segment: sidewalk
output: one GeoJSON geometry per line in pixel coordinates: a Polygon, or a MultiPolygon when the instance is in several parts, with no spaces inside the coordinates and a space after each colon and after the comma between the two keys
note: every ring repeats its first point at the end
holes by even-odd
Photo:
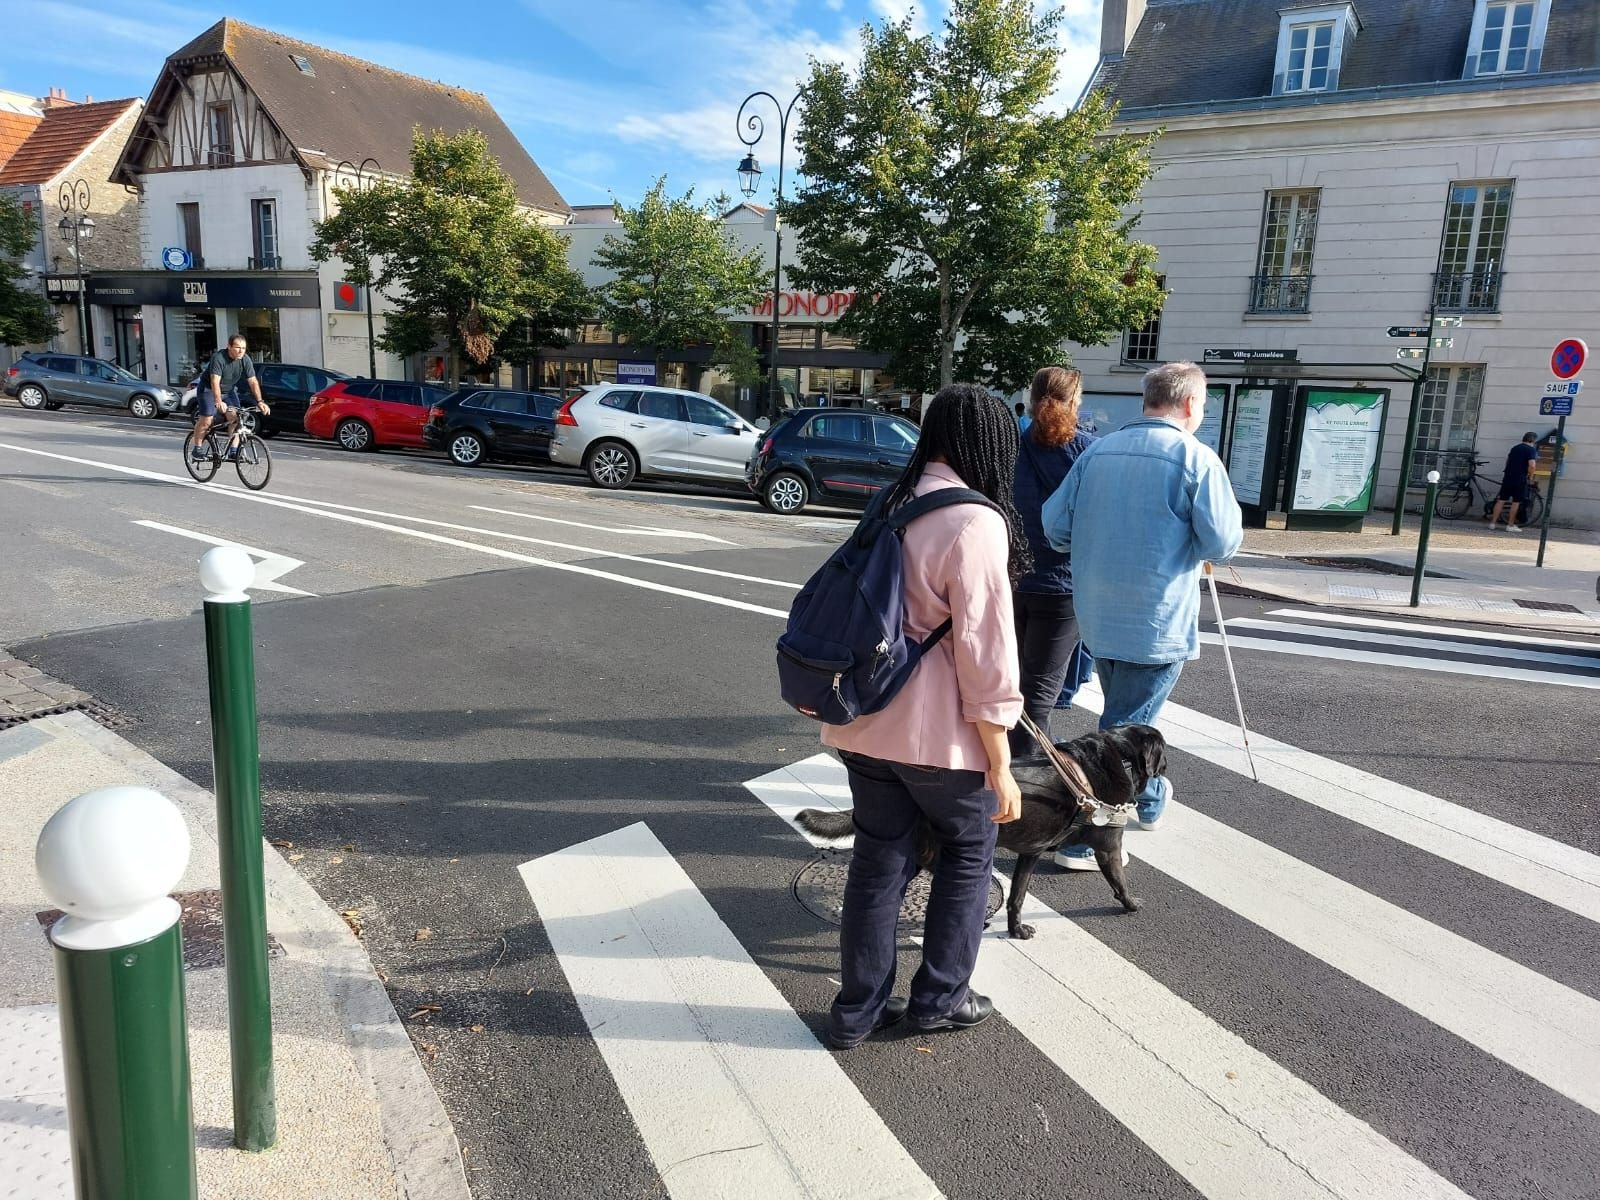
{"type": "Polygon", "coordinates": [[[149,785],[173,801],[188,820],[194,850],[177,896],[183,905],[189,1038],[200,1194],[212,1200],[469,1200],[460,1153],[447,1116],[360,942],[277,851],[266,847],[267,919],[271,939],[278,1146],[262,1154],[246,1154],[232,1148],[227,1016],[218,900],[204,893],[219,886],[212,797],[86,716],[76,712],[35,719],[0,731],[0,962],[0,1019],[7,1033],[0,1047],[0,1193],[16,1200],[69,1200],[73,1197],[51,950],[38,914],[51,908],[39,886],[32,862],[42,824],[68,799],[95,788],[123,784],[149,785]]]}
{"type": "Polygon", "coordinates": [[[1299,604],[1331,606],[1391,617],[1421,617],[1498,625],[1551,633],[1600,634],[1600,602],[1595,593],[1600,574],[1600,533],[1552,528],[1543,569],[1535,566],[1539,534],[1536,528],[1514,533],[1491,531],[1480,521],[1434,521],[1420,607],[1409,606],[1420,518],[1408,514],[1400,536],[1390,536],[1391,513],[1373,513],[1360,534],[1248,529],[1243,552],[1217,572],[1218,581],[1299,604]]]}

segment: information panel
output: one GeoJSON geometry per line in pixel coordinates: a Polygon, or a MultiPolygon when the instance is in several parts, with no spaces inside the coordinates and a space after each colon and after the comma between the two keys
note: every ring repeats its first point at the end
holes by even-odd
{"type": "Polygon", "coordinates": [[[1195,434],[1196,438],[1220,456],[1222,449],[1222,440],[1230,389],[1228,385],[1208,385],[1204,419],[1195,434]]]}
{"type": "Polygon", "coordinates": [[[1273,411],[1274,388],[1235,388],[1231,418],[1231,437],[1228,472],[1236,498],[1242,506],[1260,507],[1264,504],[1263,493],[1273,411]]]}
{"type": "Polygon", "coordinates": [[[1082,395],[1079,419],[1079,428],[1096,436],[1103,436],[1142,416],[1143,406],[1142,395],[1138,393],[1108,393],[1086,392],[1082,395]]]}
{"type": "Polygon", "coordinates": [[[1299,392],[1298,439],[1290,511],[1313,513],[1365,513],[1370,509],[1374,495],[1388,393],[1380,390],[1301,388],[1299,392]]]}

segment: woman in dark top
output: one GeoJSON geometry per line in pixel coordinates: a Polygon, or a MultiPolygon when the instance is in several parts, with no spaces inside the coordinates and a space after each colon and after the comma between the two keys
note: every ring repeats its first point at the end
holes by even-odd
{"type": "MultiPolygon", "coordinates": [[[[1048,733],[1050,715],[1063,686],[1071,655],[1078,639],[1068,556],[1054,549],[1043,534],[1041,510],[1093,438],[1077,429],[1083,382],[1076,369],[1056,366],[1038,370],[1031,384],[1031,424],[1021,438],[1014,487],[1014,501],[1033,555],[1033,569],[1015,584],[1014,607],[1024,711],[1040,729],[1048,733]]],[[[1039,753],[1030,735],[1019,725],[1011,733],[1012,753],[1019,756],[1039,753]]]]}

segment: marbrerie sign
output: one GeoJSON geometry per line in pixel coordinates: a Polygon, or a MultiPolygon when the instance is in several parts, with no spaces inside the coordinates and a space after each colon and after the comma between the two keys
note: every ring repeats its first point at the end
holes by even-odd
{"type": "MultiPolygon", "coordinates": [[[[852,306],[856,298],[855,290],[834,292],[786,291],[780,293],[778,314],[780,319],[836,319],[852,306]]],[[[770,320],[772,315],[772,297],[770,291],[748,311],[755,317],[770,320]]]]}

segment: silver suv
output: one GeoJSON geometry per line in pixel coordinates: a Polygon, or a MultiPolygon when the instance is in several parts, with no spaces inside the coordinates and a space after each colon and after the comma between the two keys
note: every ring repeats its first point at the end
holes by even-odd
{"type": "Polygon", "coordinates": [[[759,443],[755,428],[711,397],[692,391],[640,385],[605,385],[594,387],[563,404],[556,417],[550,452],[553,463],[583,467],[597,487],[623,489],[640,476],[656,476],[730,483],[743,482],[745,466],[759,443]]]}
{"type": "Polygon", "coordinates": [[[177,390],[150,383],[113,363],[86,356],[32,351],[24,353],[6,372],[4,392],[16,398],[23,408],[56,410],[67,404],[124,408],[140,419],[154,419],[176,411],[180,398],[177,390]]]}

